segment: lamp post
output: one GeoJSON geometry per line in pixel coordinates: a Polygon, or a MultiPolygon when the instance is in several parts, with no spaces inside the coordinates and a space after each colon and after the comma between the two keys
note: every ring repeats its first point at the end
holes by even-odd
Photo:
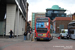
{"type": "Polygon", "coordinates": [[[66,10],[70,12],[70,15],[69,15],[71,18],[72,21],[72,15],[70,10],[66,10]]]}

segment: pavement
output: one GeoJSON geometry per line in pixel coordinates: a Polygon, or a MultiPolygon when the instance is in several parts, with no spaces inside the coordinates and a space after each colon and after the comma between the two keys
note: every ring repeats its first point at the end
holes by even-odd
{"type": "Polygon", "coordinates": [[[4,37],[0,38],[0,42],[1,41],[8,42],[6,41],[13,42],[18,42],[27,41],[31,41],[28,39],[29,40],[24,40],[24,36],[22,35],[17,37],[11,38],[4,38],[6,37],[2,38],[4,37]]]}
{"type": "Polygon", "coordinates": [[[17,38],[12,38],[12,39],[4,39],[3,41],[0,37],[0,50],[75,50],[75,44],[74,45],[75,41],[63,40],[62,39],[57,39],[56,37],[53,37],[53,40],[50,41],[23,41],[23,39],[21,39],[21,38],[23,38],[22,36],[19,37],[20,39],[19,41],[17,38]],[[16,41],[12,41],[16,39],[16,41]],[[20,37],[21,37],[21,38],[20,37]],[[2,41],[1,40],[2,40],[2,41]],[[7,40],[7,41],[6,41],[7,40]],[[10,41],[11,40],[11,41],[10,41]]]}
{"type": "MultiPolygon", "coordinates": [[[[18,42],[16,41],[20,42],[27,41],[31,41],[31,38],[30,40],[28,34],[27,36],[27,40],[24,40],[24,36],[22,35],[17,37],[12,38],[6,37],[0,37],[0,41],[3,41],[8,42],[6,41],[13,42],[18,42]]],[[[58,34],[51,33],[52,36],[54,37],[58,37],[60,35],[58,34]]],[[[34,37],[33,36],[33,38],[34,38],[34,37]]]]}
{"type": "Polygon", "coordinates": [[[59,37],[60,34],[51,33],[52,36],[55,37],[59,37]]]}
{"type": "Polygon", "coordinates": [[[53,40],[49,41],[37,41],[33,40],[35,41],[28,40],[24,40],[24,36],[23,35],[18,37],[17,39],[17,37],[11,38],[0,38],[0,50],[75,50],[75,40],[65,40],[67,39],[63,40],[65,39],[60,39],[56,38],[57,34],[53,34],[54,38],[53,36],[53,40]]]}
{"type": "MultiPolygon", "coordinates": [[[[15,38],[4,37],[0,37],[0,50],[7,50],[3,48],[6,48],[10,46],[14,46],[12,45],[18,44],[24,42],[22,43],[27,42],[31,42],[31,40],[29,40],[28,36],[26,41],[25,39],[24,41],[24,36],[22,35],[23,36],[13,37],[15,38]]],[[[12,50],[14,49],[10,49],[8,50],[12,50]]]]}

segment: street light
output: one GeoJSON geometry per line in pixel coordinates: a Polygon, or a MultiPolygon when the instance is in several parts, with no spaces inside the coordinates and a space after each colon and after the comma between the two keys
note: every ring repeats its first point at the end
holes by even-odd
{"type": "MultiPolygon", "coordinates": [[[[70,12],[70,15],[69,15],[71,18],[72,21],[72,14],[70,10],[66,10],[70,12]]],[[[68,15],[68,14],[67,13],[67,15],[68,15]]]]}

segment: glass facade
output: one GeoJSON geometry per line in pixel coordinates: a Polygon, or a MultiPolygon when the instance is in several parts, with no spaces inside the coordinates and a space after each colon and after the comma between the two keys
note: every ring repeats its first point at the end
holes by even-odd
{"type": "Polygon", "coordinates": [[[54,11],[54,13],[59,13],[59,11],[54,11]]]}
{"type": "Polygon", "coordinates": [[[18,1],[19,4],[22,10],[25,17],[26,17],[26,9],[25,11],[26,6],[27,2],[26,4],[27,0],[15,0],[18,1]]]}
{"type": "Polygon", "coordinates": [[[35,13],[32,13],[32,29],[35,29],[35,13]]]}
{"type": "Polygon", "coordinates": [[[5,30],[6,26],[5,28],[6,24],[5,26],[5,21],[1,21],[0,24],[0,35],[2,35],[6,32],[5,30]]]}
{"type": "Polygon", "coordinates": [[[53,11],[46,11],[49,13],[53,13],[53,11]]]}

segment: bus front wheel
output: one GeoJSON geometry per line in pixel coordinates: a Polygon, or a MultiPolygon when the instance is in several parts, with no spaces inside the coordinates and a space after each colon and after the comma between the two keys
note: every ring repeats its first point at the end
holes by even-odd
{"type": "Polygon", "coordinates": [[[53,36],[49,38],[49,41],[53,39],[53,36]]]}

